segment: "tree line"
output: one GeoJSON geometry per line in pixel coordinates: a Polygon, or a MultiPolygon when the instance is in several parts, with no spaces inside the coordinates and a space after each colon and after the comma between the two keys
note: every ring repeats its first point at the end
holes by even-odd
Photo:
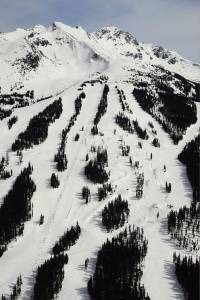
{"type": "Polygon", "coordinates": [[[20,133],[16,140],[15,141],[12,145],[12,151],[16,151],[30,148],[34,145],[37,145],[45,141],[48,136],[48,129],[49,125],[59,118],[62,112],[62,99],[60,98],[56,100],[48,106],[41,112],[37,115],[32,118],[29,123],[28,126],[24,132],[20,133]]]}
{"type": "Polygon", "coordinates": [[[106,84],[105,83],[102,96],[100,100],[100,102],[98,106],[97,112],[95,116],[94,121],[93,120],[94,125],[91,130],[91,132],[93,135],[98,134],[98,128],[97,126],[100,121],[102,116],[106,113],[108,104],[107,99],[108,94],[109,90],[109,86],[106,84]]]}
{"type": "Polygon", "coordinates": [[[0,256],[6,251],[8,243],[17,236],[23,234],[24,227],[24,223],[30,219],[32,214],[32,210],[31,199],[36,189],[36,186],[30,176],[34,168],[29,164],[27,168],[24,169],[16,179],[14,183],[12,188],[4,198],[2,205],[0,208],[0,256]]]}
{"type": "Polygon", "coordinates": [[[54,162],[56,163],[56,167],[59,172],[61,172],[67,169],[68,161],[65,152],[66,144],[67,140],[67,136],[70,131],[71,127],[74,126],[75,122],[77,118],[80,113],[82,106],[82,99],[85,99],[86,96],[84,92],[82,92],[75,100],[75,112],[71,117],[68,126],[64,129],[62,131],[61,138],[61,142],[57,152],[54,157],[54,162]]]}

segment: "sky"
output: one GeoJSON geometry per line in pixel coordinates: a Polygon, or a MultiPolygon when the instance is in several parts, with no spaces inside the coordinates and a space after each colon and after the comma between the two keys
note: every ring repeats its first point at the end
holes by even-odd
{"type": "Polygon", "coordinates": [[[106,26],[116,26],[131,33],[141,42],[152,43],[157,45],[161,45],[171,50],[175,50],[185,57],[197,63],[200,63],[200,0],[0,0],[0,31],[12,31],[18,27],[27,28],[32,27],[37,24],[41,24],[47,26],[51,25],[53,21],[59,21],[71,26],[81,25],[85,30],[90,32],[106,26]]]}

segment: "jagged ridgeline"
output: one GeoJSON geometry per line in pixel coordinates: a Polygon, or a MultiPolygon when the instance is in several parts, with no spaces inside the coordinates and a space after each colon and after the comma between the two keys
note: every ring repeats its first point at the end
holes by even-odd
{"type": "Polygon", "coordinates": [[[36,186],[30,176],[34,168],[30,165],[22,171],[15,181],[12,188],[4,198],[2,206],[0,208],[0,256],[6,251],[8,243],[17,236],[23,234],[24,227],[24,223],[30,219],[32,214],[32,210],[31,199],[36,189],[36,186]]]}
{"type": "Polygon", "coordinates": [[[53,103],[49,105],[41,112],[37,115],[32,118],[29,123],[28,126],[24,132],[20,133],[18,137],[12,145],[12,151],[14,151],[26,149],[30,148],[34,145],[37,145],[45,141],[48,136],[48,129],[49,125],[59,118],[62,112],[62,100],[60,97],[59,99],[54,101],[53,103]]]}
{"type": "Polygon", "coordinates": [[[147,240],[144,238],[142,229],[128,227],[117,236],[105,242],[98,253],[95,271],[93,276],[88,282],[88,291],[92,300],[119,300],[124,299],[129,300],[133,299],[138,300],[148,300],[150,299],[147,294],[144,287],[141,283],[142,271],[142,264],[147,252],[147,240]]]}
{"type": "Polygon", "coordinates": [[[161,69],[161,74],[158,79],[158,75],[147,75],[152,79],[150,84],[144,81],[134,82],[135,87],[133,91],[133,95],[140,105],[142,109],[150,114],[161,124],[163,128],[170,136],[176,145],[181,139],[182,139],[183,135],[188,127],[192,124],[196,123],[197,119],[197,111],[195,101],[200,101],[199,94],[199,85],[188,80],[177,74],[174,74],[168,71],[164,71],[164,69],[161,69]]]}

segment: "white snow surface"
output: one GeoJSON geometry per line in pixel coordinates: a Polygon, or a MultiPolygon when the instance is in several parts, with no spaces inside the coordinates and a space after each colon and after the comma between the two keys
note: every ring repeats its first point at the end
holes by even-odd
{"type": "MultiPolygon", "coordinates": [[[[52,247],[65,231],[78,221],[82,230],[81,236],[75,245],[68,251],[69,261],[65,268],[65,276],[58,299],[81,300],[89,299],[87,291],[87,281],[94,271],[97,253],[103,243],[107,238],[117,234],[121,229],[108,234],[101,224],[101,212],[104,206],[119,194],[128,201],[130,208],[130,215],[128,223],[144,228],[144,234],[149,243],[147,255],[145,259],[142,280],[151,300],[167,300],[184,299],[183,292],[174,274],[173,251],[186,252],[182,249],[178,249],[167,234],[167,215],[170,210],[169,206],[178,209],[184,205],[190,206],[192,198],[192,190],[186,175],[185,167],[178,161],[177,156],[186,143],[196,136],[200,127],[200,120],[189,128],[178,146],[174,145],[169,137],[152,117],[141,109],[132,94],[133,86],[122,81],[130,75],[124,65],[137,70],[150,70],[156,65],[161,65],[166,69],[180,74],[191,80],[200,81],[200,66],[182,58],[175,52],[170,51],[170,56],[178,61],[170,65],[167,59],[158,58],[152,53],[155,46],[139,43],[132,36],[127,43],[126,33],[114,35],[119,30],[114,27],[108,27],[90,35],[80,27],[72,28],[56,21],[49,29],[40,25],[28,30],[18,29],[13,33],[0,33],[0,85],[3,92],[17,91],[21,92],[33,89],[37,97],[60,94],[63,105],[63,112],[60,118],[50,125],[48,136],[44,143],[23,152],[23,163],[19,166],[16,154],[10,151],[11,144],[21,131],[25,130],[30,119],[59,97],[54,96],[47,100],[39,102],[23,108],[16,108],[13,113],[19,120],[10,131],[7,127],[8,117],[0,122],[0,157],[9,151],[9,166],[13,171],[13,175],[9,180],[1,181],[0,202],[11,187],[17,175],[30,161],[34,169],[32,177],[37,187],[32,199],[33,207],[33,218],[25,224],[24,233],[9,244],[8,249],[0,259],[0,294],[9,295],[20,273],[23,279],[22,292],[19,299],[28,300],[31,296],[37,267],[50,257],[52,247]],[[87,85],[84,89],[86,96],[79,116],[70,131],[66,147],[68,162],[67,170],[58,174],[61,183],[58,189],[52,189],[49,184],[49,178],[55,170],[53,159],[59,145],[61,132],[67,125],[74,111],[74,101],[80,93],[77,89],[84,80],[95,79],[99,74],[108,76],[108,83],[110,90],[108,97],[108,109],[97,127],[103,136],[91,136],[91,129],[103,89],[101,84],[87,85]],[[90,150],[91,145],[104,146],[108,152],[108,167],[110,171],[110,181],[116,188],[114,194],[100,203],[97,199],[97,187],[84,177],[85,157],[87,152],[92,157],[90,150]],[[127,113],[132,121],[137,119],[141,128],[148,128],[149,140],[142,141],[143,149],[138,148],[138,135],[126,133],[115,124],[115,116],[121,109],[115,85],[124,90],[125,95],[133,114],[127,113]],[[138,201],[135,197],[137,171],[130,166],[128,157],[122,157],[119,145],[123,143],[130,146],[132,161],[140,161],[139,173],[144,172],[145,181],[143,198],[138,201]],[[21,72],[18,60],[23,58],[31,51],[40,57],[39,66],[34,70],[21,72]],[[81,197],[81,190],[84,185],[88,186],[92,192],[91,202],[86,205],[81,197]],[[154,137],[147,122],[152,122],[160,140],[161,148],[155,148],[151,144],[154,137]],[[172,182],[172,193],[166,194],[164,190],[166,181],[172,182]],[[37,39],[49,41],[46,46],[35,46],[33,41],[37,39]],[[38,226],[40,214],[44,214],[44,225],[38,226]],[[89,266],[86,272],[84,268],[84,260],[89,257],[89,266]],[[77,132],[81,135],[78,142],[73,141],[77,132]],[[162,171],[165,164],[168,172],[162,171]],[[143,55],[134,58],[139,52],[143,55]],[[158,211],[160,215],[159,220],[156,216],[158,211]],[[150,161],[150,153],[154,155],[150,161]],[[116,128],[116,135],[112,134],[116,128]]],[[[198,117],[200,110],[199,102],[197,103],[198,117]]]]}

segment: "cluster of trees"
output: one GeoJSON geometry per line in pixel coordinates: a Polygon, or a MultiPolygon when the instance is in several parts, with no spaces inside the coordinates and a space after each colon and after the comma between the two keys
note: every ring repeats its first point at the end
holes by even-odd
{"type": "Polygon", "coordinates": [[[24,107],[29,105],[30,101],[32,101],[34,98],[34,92],[33,90],[29,90],[25,93],[20,93],[16,92],[9,94],[0,94],[0,104],[7,105],[12,105],[14,109],[15,108],[24,107]]]}
{"type": "Polygon", "coordinates": [[[139,169],[139,161],[135,161],[133,165],[133,162],[131,157],[129,157],[129,160],[131,167],[132,165],[134,169],[139,169]]]}
{"type": "Polygon", "coordinates": [[[148,243],[143,234],[143,230],[129,226],[129,228],[125,230],[111,240],[108,240],[103,244],[101,249],[98,254],[95,271],[93,277],[90,278],[88,282],[88,291],[92,300],[119,300],[123,299],[130,300],[134,299],[137,300],[151,300],[146,292],[144,287],[141,283],[142,271],[142,262],[146,256],[148,243]]]}
{"type": "Polygon", "coordinates": [[[5,179],[3,180],[10,178],[12,175],[12,168],[10,171],[6,170],[5,169],[2,173],[1,171],[0,178],[1,179],[5,179]]]}
{"type": "Polygon", "coordinates": [[[37,272],[36,279],[34,287],[33,298],[35,300],[45,300],[43,299],[53,300],[62,288],[62,282],[64,278],[64,265],[68,263],[68,255],[64,252],[74,245],[78,239],[82,230],[77,222],[76,226],[72,226],[69,230],[67,230],[64,234],[54,246],[52,250],[52,254],[51,258],[45,261],[42,265],[38,267],[37,272]]]}
{"type": "Polygon", "coordinates": [[[77,141],[79,140],[80,136],[79,134],[76,134],[74,140],[77,141]]]}
{"type": "Polygon", "coordinates": [[[19,164],[20,166],[23,160],[23,154],[21,150],[18,150],[16,154],[19,159],[19,164]]]}
{"type": "Polygon", "coordinates": [[[130,210],[129,211],[128,203],[126,200],[122,200],[122,199],[121,195],[118,195],[118,196],[115,200],[108,203],[109,204],[105,206],[102,212],[102,224],[106,227],[107,231],[109,231],[121,227],[127,222],[130,210]]]}
{"type": "Polygon", "coordinates": [[[71,117],[68,126],[64,129],[62,131],[61,138],[61,142],[57,152],[54,157],[54,162],[56,163],[56,167],[59,172],[61,172],[67,169],[68,161],[65,153],[65,149],[67,140],[67,136],[71,129],[71,127],[73,127],[77,118],[80,113],[82,106],[82,98],[83,100],[86,96],[84,92],[82,92],[75,100],[75,112],[71,117]]]}
{"type": "Polygon", "coordinates": [[[184,291],[185,297],[185,299],[190,300],[199,300],[200,290],[199,280],[200,272],[200,262],[197,258],[195,262],[192,257],[188,257],[186,256],[182,258],[181,258],[179,253],[178,257],[175,252],[174,254],[173,259],[174,260],[175,268],[175,272],[178,280],[184,291]]]}
{"type": "Polygon", "coordinates": [[[132,112],[127,102],[126,101],[126,97],[123,90],[118,89],[117,86],[115,87],[119,96],[119,101],[121,105],[123,111],[125,111],[125,110],[129,112],[129,113],[133,113],[132,112]]]}
{"type": "Polygon", "coordinates": [[[33,44],[37,46],[43,46],[44,47],[45,46],[52,45],[48,40],[40,38],[36,37],[38,38],[36,38],[33,40],[32,41],[33,44]]]}
{"type": "Polygon", "coordinates": [[[169,193],[171,192],[171,183],[166,182],[165,187],[166,192],[169,193]]]}
{"type": "Polygon", "coordinates": [[[9,242],[17,236],[22,234],[24,229],[24,223],[31,218],[32,212],[31,198],[36,189],[36,186],[30,176],[34,168],[29,164],[27,168],[24,169],[16,179],[14,183],[12,188],[4,198],[2,204],[0,208],[0,257],[6,249],[9,242]]]}
{"type": "Polygon", "coordinates": [[[199,240],[200,230],[200,218],[199,220],[200,212],[200,205],[196,204],[193,202],[189,208],[185,206],[178,211],[179,212],[171,210],[169,214],[168,215],[168,232],[171,236],[172,239],[176,240],[177,243],[179,247],[182,247],[187,249],[191,251],[198,251],[200,248],[199,240]]]}
{"type": "Polygon", "coordinates": [[[160,147],[160,143],[158,139],[159,138],[154,138],[152,142],[152,144],[154,147],[158,147],[159,148],[160,147]]]}
{"type": "Polygon", "coordinates": [[[128,132],[130,133],[134,133],[134,130],[131,123],[130,119],[126,116],[125,117],[124,113],[118,113],[116,117],[116,122],[123,130],[128,132]]]}
{"type": "Polygon", "coordinates": [[[167,85],[163,85],[164,90],[158,91],[156,96],[151,93],[150,89],[143,87],[139,85],[133,90],[133,94],[140,105],[144,110],[150,114],[161,124],[163,128],[171,137],[175,144],[181,139],[187,127],[196,122],[197,118],[197,112],[195,103],[187,96],[175,94],[173,90],[169,89],[167,85]]]}
{"type": "Polygon", "coordinates": [[[38,267],[36,276],[36,280],[34,286],[33,296],[33,300],[42,300],[46,299],[51,300],[55,299],[55,296],[58,294],[62,287],[62,282],[64,278],[64,265],[68,263],[68,255],[66,254],[60,253],[62,254],[55,255],[53,256],[49,259],[45,261],[42,265],[38,267]]]}
{"type": "Polygon", "coordinates": [[[121,145],[122,156],[128,156],[130,152],[130,146],[126,145],[121,145]]]}
{"type": "Polygon", "coordinates": [[[12,114],[12,110],[10,109],[4,110],[6,109],[0,108],[0,120],[4,120],[3,119],[8,117],[12,114]]]}
{"type": "Polygon", "coordinates": [[[153,134],[156,135],[157,135],[157,132],[154,128],[154,126],[152,122],[148,122],[148,124],[151,129],[153,134]]]}
{"type": "MultiPolygon", "coordinates": [[[[81,84],[79,89],[77,90],[81,90],[80,89],[87,86],[88,83],[89,85],[93,86],[98,83],[102,84],[107,82],[108,81],[108,77],[104,75],[100,75],[98,78],[98,79],[89,80],[85,81],[81,84]]],[[[97,74],[100,74],[98,71],[97,74]]]]}
{"type": "Polygon", "coordinates": [[[109,87],[106,83],[103,90],[103,92],[100,102],[98,106],[98,109],[96,115],[94,119],[94,125],[92,129],[91,130],[92,134],[98,134],[98,128],[97,126],[100,121],[101,117],[106,113],[107,109],[108,101],[107,103],[107,98],[109,90],[109,87]]]}
{"type": "Polygon", "coordinates": [[[199,251],[200,247],[198,239],[200,231],[200,222],[199,218],[200,214],[200,208],[199,204],[200,200],[200,188],[199,184],[200,180],[200,162],[199,158],[200,140],[200,134],[195,139],[188,143],[178,157],[180,161],[186,165],[187,173],[189,179],[193,190],[193,200],[191,204],[190,208],[183,207],[178,211],[171,211],[168,216],[168,230],[172,238],[176,240],[180,248],[181,247],[186,248],[192,251],[199,251]]]}
{"type": "Polygon", "coordinates": [[[86,165],[85,170],[85,174],[89,180],[90,180],[95,183],[103,183],[108,181],[109,177],[109,176],[105,169],[103,164],[99,164],[96,160],[90,160],[88,164],[86,165]]]}
{"type": "Polygon", "coordinates": [[[137,120],[135,121],[133,121],[134,128],[139,138],[146,140],[150,137],[148,135],[146,129],[144,130],[140,127],[137,120]]]}
{"type": "Polygon", "coordinates": [[[81,233],[81,229],[78,223],[78,221],[76,225],[77,226],[72,226],[71,228],[67,230],[59,240],[54,246],[52,250],[54,256],[58,255],[69,249],[70,247],[74,245],[79,238],[81,233]]]}
{"type": "Polygon", "coordinates": [[[0,162],[0,179],[5,179],[3,180],[10,178],[12,175],[12,169],[9,171],[5,169],[9,164],[9,157],[7,152],[6,157],[3,156],[0,162]]]}
{"type": "Polygon", "coordinates": [[[106,172],[105,167],[108,166],[108,159],[107,150],[99,147],[97,150],[97,154],[96,159],[92,160],[89,161],[85,168],[85,174],[88,179],[95,183],[104,183],[108,181],[109,177],[108,173],[106,172]]]}
{"type": "Polygon", "coordinates": [[[187,175],[190,181],[193,191],[193,200],[196,202],[200,202],[200,153],[200,135],[198,135],[195,139],[188,143],[178,157],[181,162],[186,165],[187,171],[187,175]]]}
{"type": "Polygon", "coordinates": [[[14,124],[18,121],[18,117],[16,116],[11,117],[8,121],[8,129],[10,130],[14,124]]]}
{"type": "Polygon", "coordinates": [[[33,70],[31,69],[35,70],[39,65],[40,60],[40,56],[38,55],[36,51],[35,52],[31,52],[27,53],[27,55],[25,57],[18,59],[18,62],[21,68],[21,73],[22,71],[24,75],[27,71],[33,70]]]}
{"type": "Polygon", "coordinates": [[[117,92],[119,96],[119,101],[121,105],[123,111],[127,110],[126,109],[126,107],[124,103],[124,100],[126,100],[126,98],[124,94],[123,90],[121,90],[116,87],[117,92]]]}
{"type": "Polygon", "coordinates": [[[91,193],[89,188],[85,186],[82,188],[82,197],[85,201],[86,204],[90,201],[91,197],[91,193]]]}
{"type": "Polygon", "coordinates": [[[53,172],[50,179],[50,183],[51,187],[56,188],[58,188],[60,184],[60,182],[57,175],[54,173],[53,172]]]}
{"type": "MultiPolygon", "coordinates": [[[[22,280],[21,276],[22,275],[18,276],[16,284],[13,286],[12,291],[12,292],[9,297],[10,300],[17,300],[18,296],[21,294],[21,290],[22,280]]],[[[6,296],[2,295],[1,298],[1,300],[8,300],[8,298],[6,296]]]]}
{"type": "MultiPolygon", "coordinates": [[[[182,133],[183,134],[186,129],[192,124],[196,123],[197,119],[197,113],[196,104],[192,101],[186,96],[173,93],[167,93],[163,92],[163,93],[159,92],[159,98],[163,105],[163,106],[159,108],[159,110],[163,115],[169,123],[173,124],[173,126],[177,127],[182,133]]],[[[177,137],[178,141],[180,138],[178,135],[177,137]]]]}
{"type": "Polygon", "coordinates": [[[62,112],[62,100],[60,97],[59,99],[54,101],[53,103],[46,107],[44,111],[41,112],[37,115],[32,118],[29,123],[28,126],[24,132],[20,133],[18,137],[12,145],[12,151],[14,151],[26,149],[30,148],[34,145],[37,145],[43,142],[44,142],[48,135],[48,129],[49,125],[59,118],[62,112]]]}
{"type": "Polygon", "coordinates": [[[104,184],[100,187],[98,189],[98,201],[100,201],[104,200],[107,196],[108,194],[112,194],[113,192],[113,188],[111,184],[109,183],[105,183],[107,184],[104,184]]]}
{"type": "MultiPolygon", "coordinates": [[[[149,93],[148,92],[147,88],[141,85],[141,87],[135,87],[133,91],[133,95],[140,105],[144,111],[145,111],[151,114],[155,104],[154,103],[155,100],[153,96],[149,93]]],[[[140,83],[139,84],[140,86],[140,83]]]]}
{"type": "Polygon", "coordinates": [[[136,193],[136,197],[137,199],[141,199],[143,194],[144,177],[144,173],[140,173],[142,174],[138,174],[137,179],[136,193]]]}

